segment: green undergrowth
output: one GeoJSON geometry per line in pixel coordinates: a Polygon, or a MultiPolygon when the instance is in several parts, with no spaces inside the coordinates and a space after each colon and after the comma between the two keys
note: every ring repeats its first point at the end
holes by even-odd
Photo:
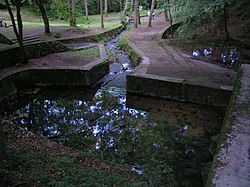
{"type": "Polygon", "coordinates": [[[90,47],[86,49],[80,50],[76,50],[68,52],[69,55],[75,60],[79,59],[79,60],[83,57],[92,57],[97,59],[100,58],[100,54],[99,47],[97,46],[93,46],[95,47],[90,47]]]}
{"type": "Polygon", "coordinates": [[[119,47],[125,51],[136,65],[139,65],[141,61],[142,60],[140,55],[131,47],[127,41],[124,36],[122,37],[120,37],[118,41],[119,43],[119,47]]]}
{"type": "Polygon", "coordinates": [[[75,158],[71,158],[66,156],[49,156],[44,153],[36,152],[32,152],[24,147],[19,149],[7,148],[7,159],[1,162],[0,175],[1,180],[0,181],[0,186],[6,186],[14,184],[22,184],[30,186],[55,186],[66,187],[82,186],[86,187],[99,186],[143,186],[147,186],[147,184],[143,182],[133,179],[127,177],[117,173],[113,173],[92,168],[83,166],[79,164],[80,157],[75,158]]]}
{"type": "Polygon", "coordinates": [[[118,56],[116,55],[114,51],[108,50],[106,48],[106,52],[108,56],[110,62],[114,62],[118,60],[118,56]]]}

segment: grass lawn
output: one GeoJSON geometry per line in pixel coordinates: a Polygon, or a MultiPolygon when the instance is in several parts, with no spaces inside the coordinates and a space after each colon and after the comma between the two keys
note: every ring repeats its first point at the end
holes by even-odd
{"type": "MultiPolygon", "coordinates": [[[[23,9],[22,14],[23,23],[24,35],[43,35],[44,30],[44,26],[43,22],[41,18],[36,16],[30,11],[26,8],[27,9],[23,9]]],[[[91,15],[90,14],[88,22],[85,18],[77,17],[77,28],[84,30],[85,29],[97,29],[101,27],[100,19],[101,21],[100,15],[91,15]]],[[[109,13],[107,17],[104,18],[104,24],[105,30],[108,30],[119,26],[120,24],[120,15],[117,13],[109,13]]],[[[73,28],[69,26],[69,21],[64,20],[54,19],[55,20],[50,20],[50,24],[52,32],[62,32],[62,30],[68,29],[72,29],[73,28]],[[57,27],[61,27],[60,29],[57,27]]],[[[11,39],[15,38],[15,35],[12,27],[6,28],[2,27],[1,29],[0,27],[0,32],[6,36],[7,37],[11,39]]],[[[8,25],[12,24],[9,17],[7,10],[1,10],[0,13],[0,18],[4,20],[8,25]]]]}

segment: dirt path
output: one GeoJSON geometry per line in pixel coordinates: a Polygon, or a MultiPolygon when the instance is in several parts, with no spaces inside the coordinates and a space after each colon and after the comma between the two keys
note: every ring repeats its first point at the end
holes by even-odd
{"type": "Polygon", "coordinates": [[[167,40],[157,40],[157,35],[163,30],[169,26],[169,23],[165,21],[163,16],[159,17],[156,17],[153,23],[151,28],[147,27],[148,18],[142,18],[142,25],[138,28],[131,31],[126,37],[137,46],[150,60],[150,65],[146,73],[161,76],[177,78],[180,78],[192,83],[208,86],[219,88],[223,86],[232,86],[236,76],[236,72],[232,69],[224,68],[218,65],[208,63],[202,61],[194,60],[191,55],[179,50],[169,44],[168,44],[167,40]]]}

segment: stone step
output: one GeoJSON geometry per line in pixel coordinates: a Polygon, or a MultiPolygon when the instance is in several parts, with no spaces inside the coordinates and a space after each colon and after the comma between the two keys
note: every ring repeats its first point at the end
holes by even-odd
{"type": "MultiPolygon", "coordinates": [[[[37,35],[33,36],[27,36],[23,38],[23,42],[26,43],[30,43],[40,41],[40,37],[37,35]]],[[[18,41],[16,38],[11,40],[13,43],[14,44],[18,43],[18,41]]]]}

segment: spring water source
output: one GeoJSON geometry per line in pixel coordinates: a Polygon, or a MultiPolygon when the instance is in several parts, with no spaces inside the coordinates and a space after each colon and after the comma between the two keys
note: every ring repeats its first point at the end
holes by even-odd
{"type": "Polygon", "coordinates": [[[216,145],[218,134],[222,124],[223,110],[216,108],[187,103],[182,103],[152,98],[135,96],[126,94],[125,79],[127,74],[133,69],[133,64],[124,52],[118,49],[117,39],[108,42],[107,47],[118,55],[118,61],[110,64],[110,74],[104,78],[92,88],[79,88],[72,90],[41,88],[23,91],[10,100],[1,107],[1,116],[24,128],[47,137],[53,140],[82,151],[89,155],[98,157],[118,164],[141,176],[147,181],[151,181],[156,186],[203,186],[216,145]]]}

